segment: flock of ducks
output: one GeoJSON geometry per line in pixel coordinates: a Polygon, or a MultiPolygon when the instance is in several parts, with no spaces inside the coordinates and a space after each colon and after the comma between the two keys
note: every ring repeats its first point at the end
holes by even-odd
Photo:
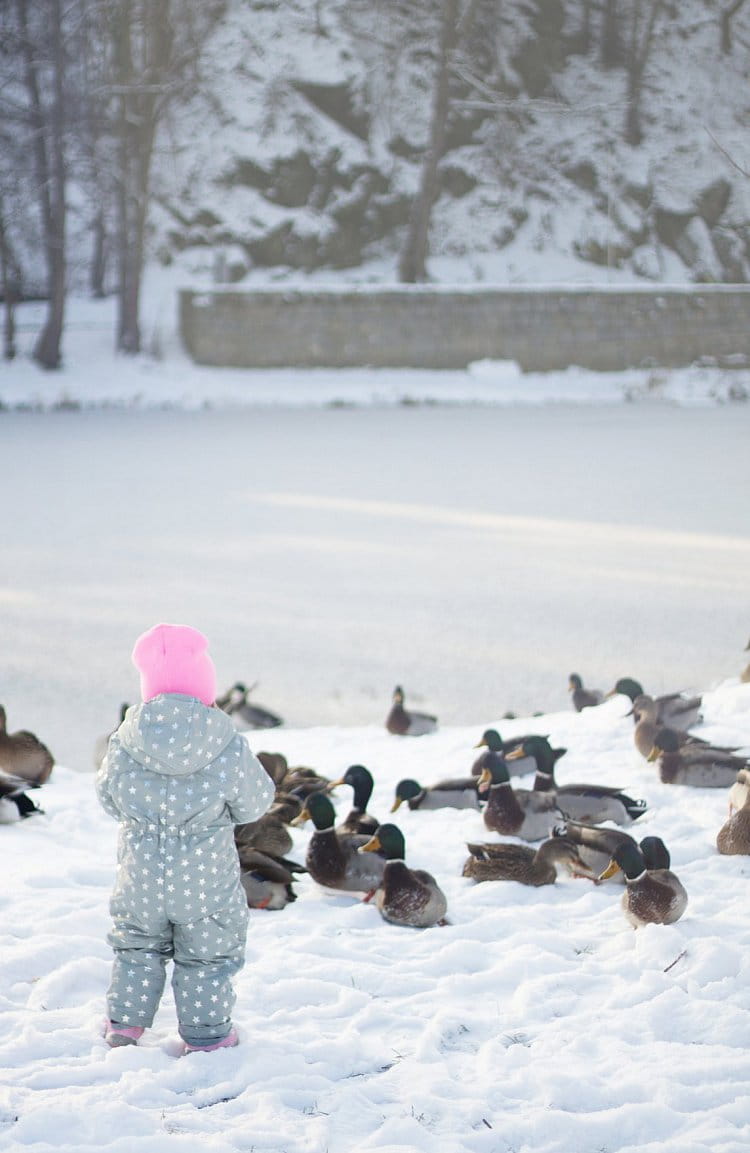
{"type": "MultiPolygon", "coordinates": [[[[513,881],[534,887],[554,883],[560,869],[598,884],[613,878],[624,881],[623,912],[633,926],[678,921],[687,906],[687,892],[670,867],[670,854],[660,837],[648,836],[638,842],[625,830],[647,811],[646,803],[616,788],[590,783],[558,785],[554,770],[567,749],[553,747],[545,735],[528,734],[504,740],[495,728],[485,730],[475,748],[482,750],[465,776],[425,785],[405,778],[395,788],[391,814],[405,804],[409,809],[472,808],[480,811],[487,831],[518,840],[469,843],[462,874],[476,882],[513,881]],[[532,789],[517,787],[513,779],[534,776],[532,789]]],[[[447,900],[433,874],[407,866],[404,834],[393,822],[382,823],[368,811],[375,782],[365,765],[351,765],[340,779],[332,780],[307,767],[290,767],[282,753],[256,753],[277,787],[271,809],[257,821],[235,827],[235,839],[247,901],[251,908],[281,909],[296,898],[294,883],[304,873],[326,889],[363,893],[389,923],[423,928],[447,923],[447,900]],[[311,821],[313,826],[303,864],[292,859],[292,829],[311,821]],[[338,821],[331,795],[342,785],[352,789],[352,808],[338,821]]],[[[608,694],[585,688],[579,674],[570,674],[569,685],[574,709],[594,708],[617,693],[630,698],[635,749],[649,762],[656,763],[663,784],[728,789],[729,815],[715,839],[720,854],[750,854],[750,759],[733,748],[712,745],[689,731],[700,719],[701,698],[677,693],[652,698],[634,678],[621,678],[608,694]]],[[[47,782],[55,762],[50,752],[32,732],[8,733],[5,710],[0,705],[0,799],[14,805],[21,819],[42,811],[27,794],[47,782]]],[[[217,701],[241,731],[276,727],[284,722],[277,715],[249,702],[250,691],[238,681],[217,701]]],[[[397,685],[384,727],[397,737],[425,735],[438,729],[437,717],[406,709],[403,687],[397,685]]],[[[107,738],[101,738],[94,751],[97,765],[106,749],[107,738]]],[[[740,678],[750,683],[750,664],[740,678]]]]}
{"type": "MultiPolygon", "coordinates": [[[[614,878],[624,884],[622,908],[630,924],[673,923],[684,914],[688,898],[683,884],[670,868],[670,854],[662,839],[651,835],[638,841],[625,830],[647,811],[646,803],[617,788],[591,783],[558,785],[554,767],[566,752],[538,733],[503,739],[496,729],[487,729],[475,747],[480,751],[467,775],[426,784],[407,778],[395,785],[391,814],[403,807],[427,812],[446,807],[480,810],[486,830],[516,840],[470,843],[462,874],[478,882],[506,880],[534,886],[554,883],[560,869],[598,884],[614,878]],[[534,776],[531,789],[517,788],[514,777],[534,776]]],[[[381,823],[368,809],[375,784],[365,765],[351,765],[339,780],[330,780],[309,769],[290,769],[281,754],[258,753],[277,786],[276,802],[261,820],[237,830],[238,842],[252,841],[256,853],[275,847],[287,855],[293,845],[289,828],[311,821],[314,827],[302,866],[284,858],[285,877],[270,895],[271,874],[253,871],[264,907],[279,908],[294,899],[294,872],[307,872],[317,884],[329,889],[361,893],[374,902],[386,922],[422,928],[447,923],[447,899],[433,875],[407,866],[404,834],[394,823],[381,823]],[[344,784],[352,789],[352,808],[338,821],[331,795],[344,784]],[[287,839],[281,844],[277,841],[282,828],[287,839]]],[[[701,698],[676,694],[651,698],[633,678],[622,678],[609,693],[592,693],[588,701],[579,695],[573,702],[576,709],[593,707],[618,693],[630,698],[635,749],[648,761],[657,762],[662,782],[697,787],[729,787],[730,817],[716,837],[719,853],[750,853],[750,760],[729,749],[711,745],[687,730],[700,720],[701,698]]],[[[396,687],[386,729],[397,736],[420,736],[438,729],[437,717],[407,710],[402,686],[396,687]]],[[[570,676],[571,693],[584,688],[580,676],[570,676]]],[[[240,850],[244,877],[252,863],[240,850]]]]}

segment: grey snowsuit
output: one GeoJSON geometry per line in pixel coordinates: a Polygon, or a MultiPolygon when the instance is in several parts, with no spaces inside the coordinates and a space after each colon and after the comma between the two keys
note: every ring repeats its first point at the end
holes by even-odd
{"type": "Polygon", "coordinates": [[[231,977],[243,966],[248,913],[232,826],[256,820],[271,806],[275,786],[225,712],[182,694],[163,694],[131,708],[109,742],[108,751],[96,776],[97,795],[105,810],[120,822],[117,877],[110,904],[114,922],[108,940],[116,955],[107,999],[109,1019],[124,1025],[150,1026],[164,990],[166,961],[174,959],[172,981],[180,1034],[189,1044],[208,1045],[229,1035],[234,998],[231,977]]]}

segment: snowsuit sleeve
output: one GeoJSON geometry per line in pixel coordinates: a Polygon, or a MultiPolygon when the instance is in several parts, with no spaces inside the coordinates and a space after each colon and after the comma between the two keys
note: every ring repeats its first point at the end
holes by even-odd
{"type": "Polygon", "coordinates": [[[111,740],[108,751],[95,775],[95,786],[98,800],[108,815],[119,821],[122,815],[112,797],[110,789],[110,781],[112,750],[111,740]]]}
{"type": "Polygon", "coordinates": [[[227,805],[234,824],[244,824],[257,820],[270,808],[275,796],[275,784],[250,749],[245,739],[239,733],[234,739],[240,754],[235,769],[234,788],[231,795],[227,797],[227,805]]]}

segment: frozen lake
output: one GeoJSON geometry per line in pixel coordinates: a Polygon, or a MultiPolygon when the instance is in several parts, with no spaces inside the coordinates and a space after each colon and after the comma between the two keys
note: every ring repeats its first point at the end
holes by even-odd
{"type": "MultiPolygon", "coordinates": [[[[403,683],[409,704],[434,710],[447,725],[499,720],[504,713],[568,709],[567,674],[576,670],[590,686],[609,689],[619,675],[634,675],[650,690],[709,687],[740,672],[750,628],[750,405],[686,408],[643,404],[630,406],[330,408],[187,412],[110,412],[2,413],[0,427],[6,529],[0,580],[1,698],[12,730],[30,727],[46,740],[60,763],[88,770],[95,738],[115,723],[121,701],[136,699],[138,681],[128,657],[136,634],[160,620],[190,622],[208,633],[221,684],[258,681],[255,700],[283,714],[290,726],[382,724],[395,683],[403,683]]],[[[256,748],[273,746],[270,733],[254,741],[256,748]]]]}

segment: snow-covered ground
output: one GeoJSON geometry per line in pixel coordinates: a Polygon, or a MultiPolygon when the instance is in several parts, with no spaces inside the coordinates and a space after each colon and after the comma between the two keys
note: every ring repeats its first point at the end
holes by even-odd
{"type": "MultiPolygon", "coordinates": [[[[398,812],[410,863],[433,871],[448,897],[450,926],[419,931],[389,925],[355,895],[323,891],[308,877],[297,882],[298,900],[281,912],[251,911],[246,968],[238,978],[237,1022],[242,1042],[236,1050],[180,1058],[172,995],[167,992],[154,1028],[137,1049],[108,1050],[99,1033],[109,969],[107,896],[113,879],[116,825],[97,808],[91,776],[59,766],[40,795],[46,814],[0,828],[3,867],[0,1067],[0,1148],[37,1153],[53,1150],[158,1153],[169,1149],[285,1153],[504,1153],[509,1150],[540,1153],[744,1153],[750,1139],[750,919],[747,900],[748,858],[718,856],[714,837],[726,817],[727,791],[666,787],[634,748],[626,698],[616,696],[598,709],[508,721],[487,714],[507,736],[534,728],[569,749],[558,765],[559,781],[592,780],[623,787],[649,804],[634,833],[661,835],[690,897],[686,915],[675,925],[632,930],[620,910],[621,885],[560,878],[555,886],[533,890],[509,881],[477,885],[461,876],[467,840],[495,840],[476,811],[398,812]]],[[[469,771],[482,728],[455,726],[415,740],[389,736],[382,725],[275,731],[252,737],[250,743],[337,776],[354,761],[369,765],[376,782],[370,810],[385,820],[397,780],[412,775],[424,783],[469,771]]],[[[727,742],[750,745],[750,687],[729,680],[705,697],[704,735],[727,742]]],[[[293,856],[302,860],[310,830],[295,830],[293,856]]],[[[337,794],[338,813],[349,811],[352,794],[344,787],[337,794]]]]}
{"type": "MultiPolygon", "coordinates": [[[[0,592],[0,695],[11,729],[31,728],[48,741],[59,762],[40,798],[46,814],[0,827],[3,876],[0,966],[0,1148],[12,1150],[266,1150],[275,1153],[506,1153],[631,1153],[741,1153],[750,1138],[748,859],[718,857],[714,839],[726,813],[726,792],[665,787],[635,751],[623,697],[577,716],[566,698],[569,671],[603,690],[628,673],[654,692],[679,687],[706,690],[704,734],[750,748],[750,686],[737,683],[747,636],[749,407],[737,400],[745,374],[694,369],[677,373],[522,377],[512,366],[480,365],[464,373],[226,373],[191,366],[153,297],[150,315],[164,359],[129,361],[112,356],[112,303],[75,307],[62,374],[41,374],[28,360],[35,310],[23,310],[23,357],[0,368],[0,436],[5,520],[0,592]],[[461,877],[466,840],[491,839],[476,812],[398,813],[411,863],[433,870],[448,895],[450,926],[419,932],[384,925],[375,908],[300,880],[297,901],[282,912],[252,912],[247,965],[238,981],[239,1049],[177,1060],[174,1010],[168,995],[154,1030],[137,1050],[108,1051],[98,1034],[109,970],[107,900],[113,877],[116,828],[96,805],[91,774],[93,745],[138,685],[128,656],[135,636],[158,620],[185,620],[208,633],[221,682],[259,680],[256,698],[284,715],[288,725],[250,740],[331,776],[360,761],[376,776],[372,811],[383,819],[400,777],[430,781],[468,771],[482,729],[494,722],[505,735],[536,729],[568,748],[557,777],[621,785],[650,804],[639,825],[665,839],[691,901],[679,924],[633,932],[623,918],[616,887],[566,879],[538,891],[505,882],[476,886],[461,877]],[[411,703],[439,712],[439,732],[412,742],[390,737],[382,725],[397,680],[411,703]]],[[[298,830],[294,854],[301,859],[310,832],[298,830]]]]}

